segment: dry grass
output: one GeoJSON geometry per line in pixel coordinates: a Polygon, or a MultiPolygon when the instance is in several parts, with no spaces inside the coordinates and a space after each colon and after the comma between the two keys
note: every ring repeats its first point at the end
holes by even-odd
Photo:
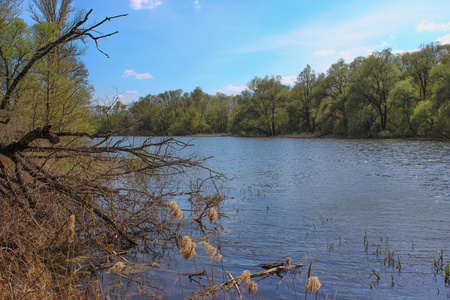
{"type": "Polygon", "coordinates": [[[82,296],[81,291],[75,287],[79,278],[73,271],[73,266],[67,262],[66,258],[70,257],[73,247],[66,241],[71,237],[70,223],[65,220],[58,219],[56,215],[51,215],[51,211],[47,211],[46,221],[39,224],[29,212],[14,209],[3,201],[0,216],[2,223],[0,227],[0,273],[2,277],[0,284],[0,299],[76,299],[82,296]]]}
{"type": "MultiPolygon", "coordinates": [[[[90,298],[99,299],[103,297],[101,284],[97,282],[97,276],[103,271],[100,266],[105,258],[116,257],[123,249],[138,244],[148,250],[156,252],[165,247],[174,246],[177,238],[180,234],[179,230],[174,230],[183,219],[183,213],[174,200],[178,198],[212,199],[217,206],[219,198],[203,197],[199,189],[180,190],[172,179],[193,167],[201,167],[200,163],[192,158],[180,158],[175,154],[186,145],[172,139],[155,142],[148,140],[138,147],[120,142],[110,146],[83,143],[68,139],[60,147],[30,146],[33,151],[26,151],[10,157],[0,156],[0,299],[77,299],[90,298]]],[[[195,244],[192,240],[185,245],[186,259],[196,256],[195,244]]],[[[212,201],[202,203],[196,200],[198,208],[206,212],[211,208],[212,201]]],[[[141,284],[151,286],[150,282],[141,284]]]]}

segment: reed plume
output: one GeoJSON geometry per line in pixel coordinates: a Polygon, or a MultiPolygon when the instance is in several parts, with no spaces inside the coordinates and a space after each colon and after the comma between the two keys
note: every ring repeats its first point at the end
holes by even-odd
{"type": "Polygon", "coordinates": [[[288,257],[286,259],[285,265],[286,267],[290,267],[291,263],[291,259],[292,258],[288,257]]]}
{"type": "Polygon", "coordinates": [[[70,217],[69,227],[69,231],[68,242],[69,244],[73,243],[74,239],[75,229],[75,215],[72,214],[70,217]]]}
{"type": "Polygon", "coordinates": [[[116,264],[109,269],[106,273],[107,274],[113,273],[117,273],[121,271],[125,266],[122,262],[117,262],[116,264]]]}
{"type": "Polygon", "coordinates": [[[307,294],[309,290],[311,293],[316,292],[316,300],[318,295],[318,290],[320,289],[321,285],[321,284],[317,276],[313,276],[308,278],[306,283],[305,286],[305,299],[307,298],[307,294]]]}
{"type": "Polygon", "coordinates": [[[240,279],[240,283],[243,283],[245,287],[251,283],[251,273],[247,270],[245,270],[241,275],[240,279]]]}
{"type": "Polygon", "coordinates": [[[218,261],[220,261],[222,259],[222,255],[217,253],[217,248],[216,248],[207,242],[206,241],[202,241],[201,243],[205,248],[210,261],[213,262],[217,260],[218,261]]]}
{"type": "Polygon", "coordinates": [[[188,260],[192,258],[196,255],[196,245],[191,239],[189,236],[183,236],[181,244],[181,248],[179,251],[180,254],[182,254],[185,260],[188,260]]]}
{"type": "Polygon", "coordinates": [[[175,201],[171,201],[169,204],[169,207],[172,213],[173,213],[173,217],[177,220],[181,220],[183,218],[183,214],[177,203],[175,201]]]}
{"type": "Polygon", "coordinates": [[[215,208],[213,207],[212,207],[209,209],[208,216],[211,224],[214,224],[216,221],[218,217],[218,214],[215,208]]]}
{"type": "Polygon", "coordinates": [[[251,281],[249,285],[248,291],[249,295],[253,295],[257,292],[258,288],[258,285],[255,283],[257,282],[251,281]]]}
{"type": "Polygon", "coordinates": [[[305,288],[308,291],[312,292],[316,292],[320,289],[321,285],[321,284],[317,276],[313,276],[309,278],[308,279],[306,283],[305,288]]]}

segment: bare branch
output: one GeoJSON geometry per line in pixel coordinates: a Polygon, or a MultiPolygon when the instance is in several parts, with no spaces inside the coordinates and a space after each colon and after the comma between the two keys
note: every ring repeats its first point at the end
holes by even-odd
{"type": "Polygon", "coordinates": [[[60,139],[54,134],[50,132],[51,125],[48,125],[43,128],[38,128],[34,130],[29,132],[18,141],[17,142],[13,142],[5,146],[0,149],[0,153],[6,156],[11,157],[17,152],[23,151],[29,147],[29,144],[38,139],[47,139],[50,143],[55,144],[59,143],[60,139]]]}
{"type": "MultiPolygon", "coordinates": [[[[17,75],[16,75],[7,89],[0,104],[0,110],[8,110],[10,105],[11,97],[20,82],[24,79],[35,63],[44,57],[54,49],[60,46],[76,40],[79,40],[86,36],[92,38],[97,44],[97,40],[116,34],[117,32],[96,37],[89,33],[106,22],[116,18],[127,16],[127,14],[124,14],[112,17],[107,17],[102,21],[87,28],[79,28],[86,23],[92,11],[92,8],[84,17],[83,19],[78,22],[63,35],[54,41],[48,43],[37,50],[35,52],[28,62],[17,75]]],[[[1,116],[5,119],[0,120],[0,123],[7,124],[10,120],[10,116],[1,116]]]]}

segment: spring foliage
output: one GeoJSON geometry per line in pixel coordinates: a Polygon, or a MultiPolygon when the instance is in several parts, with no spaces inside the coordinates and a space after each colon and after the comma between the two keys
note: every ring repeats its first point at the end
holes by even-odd
{"type": "Polygon", "coordinates": [[[266,136],[307,133],[359,137],[417,137],[450,138],[450,63],[450,45],[431,44],[422,46],[415,52],[394,55],[390,49],[377,51],[366,57],[358,57],[348,64],[342,59],[331,65],[327,72],[317,74],[308,64],[299,74],[294,87],[282,84],[280,76],[255,77],[248,84],[246,90],[239,94],[232,96],[219,93],[212,95],[203,92],[199,86],[191,93],[178,90],[142,97],[137,101],[128,105],[116,100],[112,106],[95,106],[95,114],[100,125],[99,132],[114,131],[121,134],[142,135],[188,135],[192,134],[229,133],[237,135],[266,136]]]}

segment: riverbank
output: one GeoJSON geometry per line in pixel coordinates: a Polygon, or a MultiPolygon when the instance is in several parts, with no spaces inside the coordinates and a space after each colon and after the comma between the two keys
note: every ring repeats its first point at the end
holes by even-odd
{"type": "Polygon", "coordinates": [[[285,134],[273,136],[242,136],[230,133],[200,133],[196,134],[184,136],[173,136],[176,137],[251,137],[270,138],[274,137],[287,138],[309,138],[332,139],[354,139],[377,140],[390,140],[388,139],[397,140],[408,140],[431,141],[450,141],[450,139],[443,137],[373,137],[367,138],[340,135],[332,134],[308,133],[285,134]]]}

